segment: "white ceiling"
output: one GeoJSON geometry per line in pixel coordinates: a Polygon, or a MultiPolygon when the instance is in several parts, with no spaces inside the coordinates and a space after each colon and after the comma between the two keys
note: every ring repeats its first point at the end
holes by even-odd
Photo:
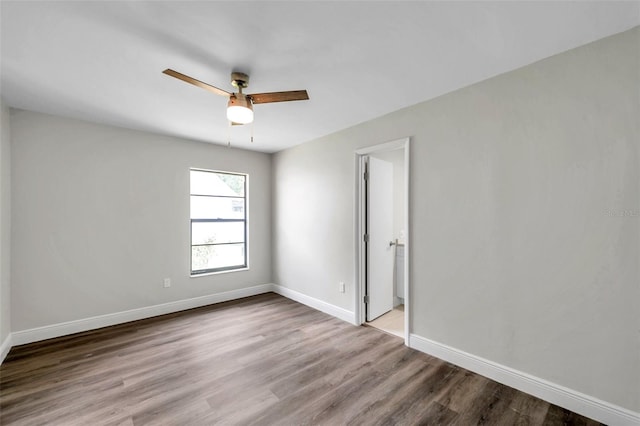
{"type": "Polygon", "coordinates": [[[1,97],[13,107],[225,145],[230,133],[232,146],[272,153],[426,100],[640,24],[640,2],[504,2],[365,2],[238,2],[153,2],[131,1],[105,2],[61,2],[1,1],[1,97]],[[287,90],[308,89],[310,101],[255,105],[254,144],[249,143],[249,126],[229,128],[225,117],[226,99],[160,73],[168,67],[230,91],[229,74],[233,69],[251,74],[249,93],[287,90]]]}

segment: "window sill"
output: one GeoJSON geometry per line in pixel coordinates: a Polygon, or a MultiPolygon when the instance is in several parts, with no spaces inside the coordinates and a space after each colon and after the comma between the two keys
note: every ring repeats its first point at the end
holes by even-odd
{"type": "Polygon", "coordinates": [[[211,272],[193,275],[192,273],[189,278],[195,278],[214,275],[230,273],[236,272],[247,271],[251,268],[247,267],[244,267],[246,268],[232,269],[228,270],[211,272]]]}

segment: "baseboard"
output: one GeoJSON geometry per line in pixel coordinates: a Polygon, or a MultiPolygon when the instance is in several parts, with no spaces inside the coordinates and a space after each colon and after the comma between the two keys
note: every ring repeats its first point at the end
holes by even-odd
{"type": "Polygon", "coordinates": [[[3,362],[10,350],[12,346],[12,335],[10,332],[0,345],[0,364],[3,362]]]}
{"type": "Polygon", "coordinates": [[[343,320],[352,324],[356,324],[355,313],[304,294],[296,291],[276,284],[272,284],[272,291],[283,296],[333,316],[343,320]]]}
{"type": "MultiPolygon", "coordinates": [[[[125,311],[45,326],[11,333],[11,342],[12,346],[25,344],[71,334],[142,319],[222,302],[269,292],[273,291],[272,284],[264,284],[251,287],[182,300],[125,311]]],[[[2,348],[4,349],[4,342],[2,348]]]]}
{"type": "Polygon", "coordinates": [[[281,286],[269,283],[246,288],[187,299],[120,312],[82,319],[14,332],[7,337],[0,347],[1,361],[7,355],[12,346],[20,345],[91,330],[180,311],[269,292],[273,292],[311,307],[348,322],[355,324],[355,316],[353,312],[347,310],[281,286]]]}
{"type": "Polygon", "coordinates": [[[409,340],[410,347],[492,379],[498,382],[522,391],[569,410],[609,425],[640,425],[640,414],[593,397],[511,368],[417,335],[411,334],[409,340]]]}

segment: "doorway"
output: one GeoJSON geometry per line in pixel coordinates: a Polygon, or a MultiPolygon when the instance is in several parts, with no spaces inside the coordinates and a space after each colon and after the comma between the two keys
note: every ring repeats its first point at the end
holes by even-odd
{"type": "Polygon", "coordinates": [[[358,281],[355,310],[359,323],[375,327],[404,338],[407,346],[410,328],[409,317],[409,264],[408,247],[409,224],[408,217],[409,193],[409,138],[398,140],[362,149],[356,151],[357,165],[357,233],[356,254],[358,266],[358,281]]]}

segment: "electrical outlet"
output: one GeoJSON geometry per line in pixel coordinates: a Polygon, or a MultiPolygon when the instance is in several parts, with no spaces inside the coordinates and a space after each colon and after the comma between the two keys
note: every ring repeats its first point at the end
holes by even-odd
{"type": "Polygon", "coordinates": [[[164,288],[168,288],[171,287],[171,279],[169,278],[164,278],[164,280],[163,284],[164,288]]]}
{"type": "Polygon", "coordinates": [[[345,283],[343,282],[339,282],[339,292],[341,293],[345,293],[345,283]]]}

